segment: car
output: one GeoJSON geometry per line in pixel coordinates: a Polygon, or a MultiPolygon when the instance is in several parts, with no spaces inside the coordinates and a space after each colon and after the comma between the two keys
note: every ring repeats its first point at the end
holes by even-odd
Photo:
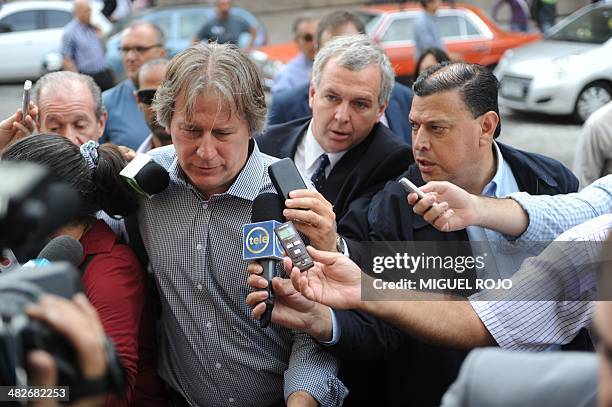
{"type": "MultiPolygon", "coordinates": [[[[143,20],[152,22],[162,30],[166,38],[165,46],[170,58],[191,45],[191,40],[203,25],[216,14],[216,7],[208,5],[180,5],[178,6],[165,6],[155,7],[136,14],[116,24],[115,32],[107,42],[107,61],[117,79],[124,77],[124,73],[119,48],[122,30],[135,20],[143,20]]],[[[265,27],[257,17],[247,10],[239,7],[232,7],[230,12],[239,16],[257,28],[255,47],[261,47],[267,43],[267,31],[265,27]]],[[[240,40],[240,46],[246,46],[250,41],[250,34],[244,34],[240,40]]]]}
{"type": "MultiPolygon", "coordinates": [[[[517,33],[504,31],[479,8],[471,5],[457,3],[453,8],[443,4],[437,12],[438,28],[448,51],[458,54],[466,61],[491,67],[495,66],[506,50],[540,39],[542,35],[535,33],[517,33]]],[[[399,80],[406,83],[410,82],[415,71],[414,46],[414,25],[419,14],[424,9],[417,3],[401,3],[403,4],[369,6],[358,9],[357,13],[364,19],[367,34],[382,46],[390,59],[399,80]]],[[[262,70],[267,82],[273,77],[274,73],[298,53],[296,45],[292,42],[259,48],[252,55],[262,70]]]]}
{"type": "MultiPolygon", "coordinates": [[[[43,60],[50,51],[59,49],[64,26],[72,20],[73,1],[16,1],[5,4],[0,10],[0,48],[3,56],[0,65],[0,80],[5,82],[10,81],[19,81],[27,79],[35,80],[46,72],[43,66],[43,60]]],[[[91,21],[105,33],[109,33],[113,26],[101,13],[99,5],[93,4],[92,9],[91,21]]]]}
{"type": "Polygon", "coordinates": [[[500,105],[521,111],[537,112],[556,115],[573,115],[578,122],[583,122],[597,109],[612,99],[612,4],[596,4],[582,8],[556,24],[543,40],[506,52],[494,72],[500,81],[500,105]]]}

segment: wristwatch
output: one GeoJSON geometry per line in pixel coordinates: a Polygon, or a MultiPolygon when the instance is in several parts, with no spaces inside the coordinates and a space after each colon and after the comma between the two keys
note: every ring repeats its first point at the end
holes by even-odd
{"type": "Polygon", "coordinates": [[[336,248],[339,253],[345,254],[347,246],[345,240],[338,234],[336,234],[336,248]]]}

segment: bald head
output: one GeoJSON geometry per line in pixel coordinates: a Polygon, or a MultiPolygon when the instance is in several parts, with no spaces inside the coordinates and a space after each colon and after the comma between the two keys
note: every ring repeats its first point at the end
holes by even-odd
{"type": "Polygon", "coordinates": [[[89,0],[75,0],[74,2],[73,13],[74,17],[80,22],[85,25],[88,25],[90,22],[91,12],[91,8],[89,0]]]}

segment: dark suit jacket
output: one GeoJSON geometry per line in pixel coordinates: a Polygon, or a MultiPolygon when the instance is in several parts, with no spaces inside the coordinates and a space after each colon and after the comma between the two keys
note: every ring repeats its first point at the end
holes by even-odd
{"type": "MultiPolygon", "coordinates": [[[[338,220],[345,214],[351,202],[360,197],[370,197],[381,189],[388,180],[393,179],[403,172],[414,162],[410,147],[403,142],[381,123],[375,125],[370,134],[358,145],[349,150],[334,166],[327,179],[322,195],[334,205],[334,211],[338,220]]],[[[311,118],[303,118],[282,125],[272,126],[262,135],[255,137],[261,152],[280,158],[294,158],[299,142],[306,133],[311,118]]]]}
{"type": "MultiPolygon", "coordinates": [[[[427,345],[404,334],[394,327],[369,315],[353,311],[336,311],[336,317],[341,334],[339,343],[331,349],[336,355],[352,364],[359,362],[361,369],[345,379],[345,383],[352,393],[347,400],[347,405],[375,404],[389,406],[420,406],[439,405],[441,397],[456,377],[464,357],[464,352],[427,345]],[[362,359],[379,359],[375,364],[362,359]]],[[[406,193],[396,181],[391,181],[369,201],[363,199],[354,203],[338,226],[338,233],[355,241],[348,240],[351,256],[359,263],[366,263],[365,258],[368,254],[357,241],[469,241],[465,230],[448,233],[438,231],[421,217],[413,213],[412,208],[406,201],[406,193]]],[[[498,143],[501,153],[510,166],[520,190],[533,194],[565,194],[577,191],[578,181],[571,171],[555,160],[537,154],[524,152],[502,144],[498,143]]],[[[425,184],[417,167],[413,164],[404,175],[418,186],[425,184]]]]}
{"type": "MultiPolygon", "coordinates": [[[[299,87],[275,94],[269,109],[268,120],[268,125],[281,124],[300,118],[312,116],[312,112],[309,106],[308,96],[309,92],[309,85],[299,87]]],[[[385,112],[391,130],[409,145],[412,145],[412,133],[410,124],[408,120],[412,102],[412,91],[408,87],[396,82],[392,90],[387,108],[385,112]]]]}

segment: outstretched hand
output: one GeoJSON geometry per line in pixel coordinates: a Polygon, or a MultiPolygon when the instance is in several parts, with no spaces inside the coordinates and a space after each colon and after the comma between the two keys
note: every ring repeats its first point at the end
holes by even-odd
{"type": "Polygon", "coordinates": [[[315,266],[302,273],[298,268],[293,266],[289,258],[284,259],[285,270],[290,274],[292,283],[295,289],[300,291],[304,297],[333,308],[344,309],[357,308],[361,298],[361,269],[347,257],[340,253],[320,251],[310,246],[307,249],[315,262],[315,266]]]}
{"type": "Polygon", "coordinates": [[[452,183],[444,181],[432,181],[420,188],[428,195],[424,198],[419,200],[417,195],[413,193],[408,195],[408,203],[415,206],[413,208],[414,213],[422,216],[429,223],[439,230],[445,232],[460,230],[477,223],[478,215],[476,197],[452,183]]]}

